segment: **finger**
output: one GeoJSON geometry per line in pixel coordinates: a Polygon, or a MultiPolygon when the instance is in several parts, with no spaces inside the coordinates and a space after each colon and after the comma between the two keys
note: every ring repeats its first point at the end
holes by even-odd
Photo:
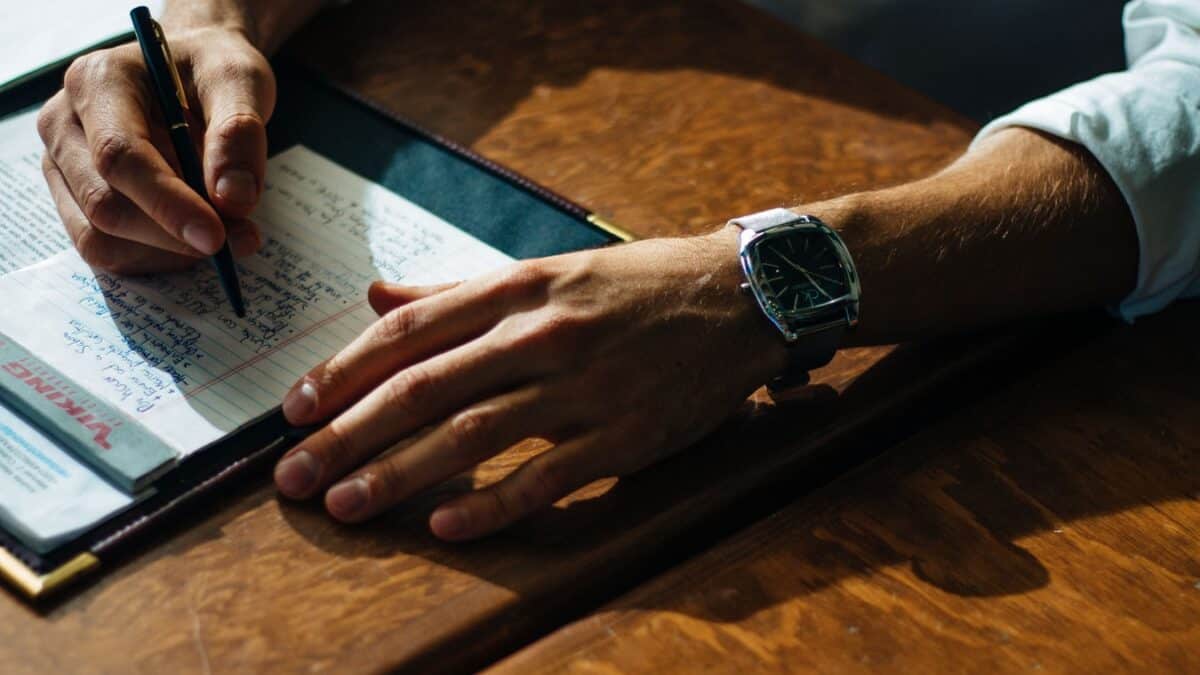
{"type": "Polygon", "coordinates": [[[68,71],[65,84],[72,105],[85,133],[92,163],[99,177],[130,200],[152,220],[160,225],[173,237],[207,255],[215,253],[225,241],[224,227],[216,212],[176,174],[151,141],[146,112],[150,101],[143,84],[128,70],[103,59],[85,56],[74,63],[68,71]],[[97,91],[111,92],[97,97],[97,91]]]}
{"type": "Polygon", "coordinates": [[[47,154],[43,161],[43,171],[56,207],[68,233],[80,255],[90,266],[114,273],[132,275],[181,270],[194,265],[196,258],[173,253],[109,235],[93,227],[84,216],[75,202],[59,169],[47,154]]]}
{"type": "Polygon", "coordinates": [[[205,177],[209,192],[218,210],[226,216],[245,217],[253,210],[260,197],[264,181],[267,151],[266,123],[272,113],[275,103],[275,82],[269,66],[260,54],[239,50],[222,55],[220,68],[204,67],[195,72],[197,95],[205,117],[204,150],[205,177]]]}
{"type": "Polygon", "coordinates": [[[248,219],[231,219],[226,221],[227,237],[234,257],[245,257],[257,253],[261,248],[264,242],[259,226],[254,222],[248,219]]]}
{"type": "Polygon", "coordinates": [[[378,320],[340,352],[315,368],[295,385],[285,398],[282,409],[289,422],[296,425],[311,424],[326,418],[362,397],[394,373],[424,357],[465,341],[482,333],[495,322],[500,313],[499,303],[474,301],[463,294],[445,293],[392,310],[378,320]]]}
{"type": "Polygon", "coordinates": [[[330,488],[325,497],[326,508],[335,518],[347,522],[358,522],[374,516],[417,493],[442,482],[474,466],[525,438],[553,432],[559,424],[553,409],[538,389],[531,387],[503,395],[460,411],[413,445],[373,462],[330,488]]]}
{"type": "Polygon", "coordinates": [[[412,286],[397,284],[381,281],[376,281],[368,288],[368,301],[373,310],[381,316],[396,308],[456,287],[462,282],[453,282],[444,284],[424,286],[412,286]]]}
{"type": "Polygon", "coordinates": [[[69,113],[40,119],[40,130],[47,143],[48,150],[79,210],[90,224],[104,233],[120,239],[126,239],[194,258],[203,256],[201,252],[171,236],[128,199],[102,179],[92,165],[92,158],[83,129],[73,114],[69,113]]]}
{"type": "Polygon", "coordinates": [[[614,473],[606,465],[608,450],[598,433],[575,438],[533,458],[497,483],[454,499],[436,509],[430,517],[430,527],[435,536],[445,540],[456,541],[477,538],[501,529],[540,509],[547,507],[593,481],[614,473]]]}
{"type": "Polygon", "coordinates": [[[523,378],[523,365],[516,359],[497,357],[496,351],[486,340],[477,340],[400,371],[295,448],[276,468],[275,477],[279,489],[288,497],[301,498],[309,496],[418,430],[517,382],[523,378]]]}

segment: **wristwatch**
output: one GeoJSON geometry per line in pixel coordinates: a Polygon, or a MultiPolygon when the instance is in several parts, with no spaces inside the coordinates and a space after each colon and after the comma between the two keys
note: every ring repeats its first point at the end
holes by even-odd
{"type": "Polygon", "coordinates": [[[860,288],[858,275],[848,250],[838,234],[814,216],[796,214],[786,209],[778,208],[732,219],[729,223],[741,227],[739,255],[746,281],[742,285],[743,291],[751,294],[766,317],[780,332],[789,349],[789,366],[768,385],[773,389],[784,389],[807,384],[809,371],[829,363],[835,354],[845,332],[858,323],[860,288]]]}

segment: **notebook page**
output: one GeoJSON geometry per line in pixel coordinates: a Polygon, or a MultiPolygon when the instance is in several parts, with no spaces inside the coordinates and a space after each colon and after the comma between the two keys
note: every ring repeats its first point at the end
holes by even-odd
{"type": "Polygon", "coordinates": [[[36,128],[37,110],[0,120],[0,274],[4,274],[37,262],[70,247],[70,241],[58,216],[40,167],[43,150],[36,128]]]}
{"type": "Polygon", "coordinates": [[[254,217],[267,237],[261,253],[240,262],[239,271],[247,305],[247,318],[237,319],[225,299],[211,266],[204,263],[185,273],[136,279],[116,277],[91,270],[72,249],[0,279],[0,294],[9,304],[0,332],[45,363],[68,375],[80,388],[131,417],[181,455],[188,455],[277,407],[295,380],[346,344],[377,317],[364,300],[367,287],[375,278],[422,285],[470,277],[508,263],[512,259],[406,200],[299,145],[270,159],[262,202],[254,217]]]}

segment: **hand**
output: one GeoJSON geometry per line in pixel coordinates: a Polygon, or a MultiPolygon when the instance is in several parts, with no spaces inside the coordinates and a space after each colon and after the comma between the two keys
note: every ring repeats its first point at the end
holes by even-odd
{"type": "Polygon", "coordinates": [[[209,27],[168,33],[168,38],[195,116],[190,120],[203,160],[207,189],[216,207],[215,211],[178,176],[178,165],[137,43],[92,53],[75,61],[66,72],[64,88],[47,102],[38,118],[38,130],[47,148],[42,167],[61,218],[82,257],[93,266],[113,272],[133,274],[178,269],[219,250],[227,236],[236,256],[254,253],[262,242],[256,227],[246,218],[257,203],[262,188],[266,157],[265,125],[275,102],[275,79],[265,58],[242,33],[229,28],[209,27]]]}
{"type": "Polygon", "coordinates": [[[326,509],[341,521],[362,521],[417,493],[458,474],[526,438],[539,437],[557,444],[494,485],[456,498],[433,512],[429,526],[438,537],[453,540],[474,538],[499,529],[599,478],[632,472],[704,437],[787,362],[783,341],[738,286],[737,233],[728,228],[705,238],[655,240],[519,263],[498,273],[440,288],[413,288],[377,283],[368,298],[381,317],[349,346],[298,381],[284,401],[288,421],[301,426],[333,419],[282,458],[274,474],[279,489],[290,498],[306,498],[325,490],[326,509]]]}

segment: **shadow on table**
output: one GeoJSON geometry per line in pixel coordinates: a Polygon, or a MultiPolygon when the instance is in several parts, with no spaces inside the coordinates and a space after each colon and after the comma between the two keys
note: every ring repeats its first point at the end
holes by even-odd
{"type": "MultiPolygon", "coordinates": [[[[812,398],[779,408],[752,404],[703,444],[639,473],[599,488],[600,494],[545,511],[497,536],[468,545],[443,545],[428,534],[425,521],[434,505],[473,486],[466,476],[375,521],[352,529],[333,524],[316,506],[283,505],[284,517],[307,540],[339,556],[386,558],[404,554],[448,566],[526,597],[554,603],[587,599],[680,560],[795,499],[805,498],[805,525],[779,544],[795,552],[810,592],[843,579],[904,563],[924,582],[958,595],[983,596],[1023,593],[1048,583],[1046,568],[1017,542],[1023,537],[1076,520],[1188,496],[1200,486],[1185,470],[1141,480],[1124,489],[1119,476],[1103,476],[1106,467],[1127,474],[1139,448],[1121,438],[1105,438],[1110,426],[1090,426],[1097,416],[1114,421],[1130,391],[1101,388],[1094,379],[1121,375],[1114,369],[1077,368],[1068,391],[1010,389],[1002,404],[964,409],[954,420],[893,451],[829,488],[822,487],[915,429],[1028,370],[1011,361],[975,371],[948,396],[901,406],[864,422],[851,419],[880,400],[883,390],[898,388],[929,363],[930,354],[953,348],[945,344],[896,350],[832,398],[811,387],[812,398]],[[778,446],[790,428],[801,430],[789,451],[778,446]],[[637,555],[616,555],[613,551],[636,549],[637,555]],[[1073,434],[1060,435],[1064,424],[1073,434]]],[[[512,467],[490,470],[497,475],[512,467]]]]}
{"type": "MultiPolygon", "coordinates": [[[[843,353],[839,373],[861,373],[828,382],[840,395],[832,398],[813,387],[810,398],[784,406],[749,404],[707,442],[560,508],[547,510],[500,535],[467,545],[444,545],[429,534],[425,522],[433,505],[472,486],[473,478],[459,478],[367,524],[350,528],[333,522],[316,503],[279,503],[280,514],[310,544],[345,560],[410,558],[456,570],[511,592],[523,601],[507,605],[513,632],[485,639],[506,640],[506,649],[663,571],[798,498],[812,493],[926,424],[1028,369],[1032,349],[1017,349],[1020,359],[1001,358],[1014,350],[1012,339],[995,335],[900,348],[876,362],[880,351],[843,353]],[[521,612],[532,604],[547,609],[539,618],[521,612]]],[[[562,86],[609,68],[709,70],[761,81],[892,117],[969,124],[891,85],[848,86],[842,73],[779,58],[817,48],[779,24],[735,3],[713,3],[715,12],[688,13],[683,2],[616,0],[601,17],[569,3],[448,3],[359,0],[307,30],[290,48],[317,59],[340,50],[349,55],[331,72],[335,78],[389,91],[391,100],[410,100],[423,117],[441,119],[438,130],[470,144],[542,86],[562,86]],[[362,28],[381,21],[402,21],[408,34],[444,36],[414,40],[413,46],[362,28]],[[732,58],[749,40],[789,39],[807,48],[755,51],[751,58],[732,58]],[[432,70],[432,74],[373,83],[381,59],[401,70],[432,70]],[[669,43],[668,48],[644,49],[647,39],[669,43]],[[444,81],[436,92],[413,84],[444,81]]],[[[812,569],[810,592],[848,577],[907,562],[921,578],[953,593],[983,595],[1021,592],[1047,583],[1045,568],[1015,543],[1020,537],[1054,525],[1033,502],[1063,499],[1054,511],[1061,520],[1083,518],[1184,495],[1185,472],[1137,491],[1063,492],[1079,476],[1076,466],[1045,462],[1057,447],[1004,442],[1004,453],[984,462],[967,429],[935,448],[925,448],[911,456],[896,454],[828,490],[847,497],[829,504],[799,536],[812,569]],[[921,477],[930,464],[953,478],[934,492],[900,488],[921,477]],[[994,477],[1013,473],[1021,490],[994,477]],[[925,502],[926,493],[942,495],[948,502],[925,502]],[[953,502],[962,510],[940,510],[953,502]]],[[[223,534],[224,527],[274,496],[264,482],[232,490],[198,532],[189,532],[207,513],[180,521],[178,535],[111,573],[130,576],[159,557],[177,555],[223,534]]],[[[1088,332],[1041,335],[1037,358],[1048,359],[1088,332]]],[[[1072,406],[1071,399],[1040,392],[1027,405],[1072,406]]],[[[1016,413],[1039,413],[1014,407],[1010,416],[974,430],[1000,435],[1016,413]]],[[[504,457],[474,478],[489,481],[513,467],[504,457]]],[[[65,603],[45,610],[50,616],[79,606],[65,603]]],[[[96,596],[84,589],[79,605],[96,596]]],[[[721,621],[736,617],[710,612],[721,621]]]]}
{"type": "MultiPolygon", "coordinates": [[[[1200,478],[1193,470],[1200,425],[1177,395],[1187,391],[1196,368],[1180,369],[1176,360],[1139,348],[1135,331],[1121,327],[1103,354],[1140,353],[1138,358],[1097,363],[1083,353],[1054,368],[1053,377],[1028,377],[982,405],[963,405],[1028,371],[1028,356],[975,372],[948,397],[899,409],[837,439],[838,421],[922,367],[928,355],[918,347],[895,351],[833,398],[812,387],[813,398],[779,408],[750,406],[703,444],[639,473],[599,487],[600,494],[545,511],[497,536],[467,545],[440,544],[428,534],[425,521],[434,505],[473,486],[466,476],[359,528],[336,527],[316,507],[284,506],[285,518],[309,541],[335,554],[386,558],[400,554],[418,556],[548,604],[590,599],[597,587],[609,589],[678,561],[797,498],[796,515],[776,516],[761,526],[778,535],[778,549],[787,553],[806,592],[897,565],[908,565],[918,580],[955,595],[981,597],[1026,593],[1049,583],[1047,568],[1019,542],[1025,537],[1070,526],[1071,522],[1200,495],[1200,478]],[[877,458],[872,458],[908,432],[957,407],[959,414],[877,458]],[[813,448],[806,454],[768,449],[790,428],[815,431],[797,433],[797,443],[813,448]],[[616,550],[641,549],[638,556],[613,557],[616,550]],[[758,494],[739,494],[755,481],[763,485],[758,494]],[[869,464],[845,476],[846,471],[868,459],[869,464]]],[[[759,604],[742,597],[731,615],[729,607],[704,607],[703,618],[728,622],[782,600],[764,591],[759,604]]],[[[630,596],[633,606],[670,602],[672,609],[696,609],[677,599],[693,588],[674,588],[672,598],[630,596]]],[[[772,550],[759,538],[755,546],[735,547],[725,563],[772,550]]],[[[697,589],[712,580],[689,578],[697,589]]]]}

